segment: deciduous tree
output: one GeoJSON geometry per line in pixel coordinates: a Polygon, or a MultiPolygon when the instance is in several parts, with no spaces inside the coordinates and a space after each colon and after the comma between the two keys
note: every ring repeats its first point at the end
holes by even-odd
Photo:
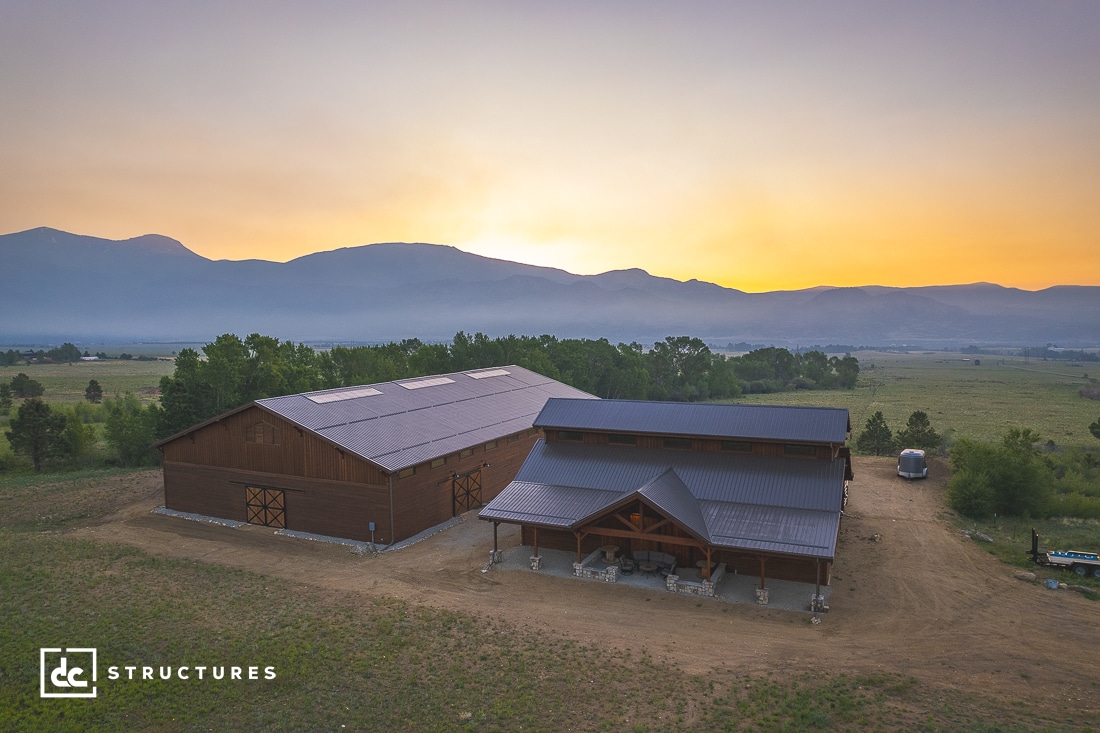
{"type": "Polygon", "coordinates": [[[969,516],[988,516],[989,511],[1008,516],[1041,517],[1048,513],[1053,489],[1053,478],[1035,448],[1040,439],[1039,435],[1029,429],[1012,428],[1006,433],[1000,444],[984,443],[965,438],[960,439],[952,449],[951,459],[954,476],[948,486],[948,497],[953,508],[969,516]],[[991,504],[984,515],[973,513],[983,509],[986,493],[991,504]]]}
{"type": "Polygon", "coordinates": [[[129,393],[119,399],[109,399],[104,403],[108,413],[105,428],[106,443],[116,454],[122,465],[131,466],[153,465],[157,462],[159,455],[151,446],[154,441],[157,418],[156,412],[149,408],[145,408],[133,394],[129,393]]]}

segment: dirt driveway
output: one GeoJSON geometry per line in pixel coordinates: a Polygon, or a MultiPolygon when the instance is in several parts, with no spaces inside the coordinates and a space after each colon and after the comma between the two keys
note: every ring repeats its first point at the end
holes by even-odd
{"type": "MultiPolygon", "coordinates": [[[[708,601],[665,593],[546,576],[524,570],[482,571],[492,544],[492,526],[469,516],[460,524],[402,550],[362,557],[341,546],[275,536],[270,529],[250,526],[234,529],[149,513],[162,501],[159,472],[144,474],[140,500],[97,525],[75,530],[80,536],[132,545],[153,553],[247,569],[324,589],[393,596],[417,603],[503,619],[515,625],[540,629],[593,644],[647,651],[656,659],[668,659],[689,672],[801,673],[816,670],[854,674],[893,671],[935,685],[978,691],[984,696],[1044,705],[1059,704],[1095,714],[1100,706],[1100,605],[1067,590],[1054,591],[1015,579],[1013,572],[942,520],[945,466],[933,463],[929,480],[908,483],[894,476],[892,459],[857,459],[834,569],[830,610],[820,625],[811,625],[806,614],[708,601]],[[644,634],[621,621],[643,614],[653,620],[644,634]]],[[[501,548],[518,544],[517,529],[501,525],[501,548]]]]}

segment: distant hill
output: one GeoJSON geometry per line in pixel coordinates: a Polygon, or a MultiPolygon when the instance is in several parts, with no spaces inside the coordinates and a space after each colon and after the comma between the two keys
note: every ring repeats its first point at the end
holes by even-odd
{"type": "Polygon", "coordinates": [[[265,334],[305,342],[384,341],[415,337],[425,340],[449,340],[459,329],[493,335],[550,333],[562,337],[606,337],[614,342],[635,340],[647,345],[668,335],[690,334],[711,342],[936,346],[1051,343],[1075,347],[1100,345],[1100,287],[1061,286],[1033,292],[986,284],[906,288],[881,287],[828,288],[753,294],[694,280],[683,282],[632,269],[585,276],[466,253],[452,247],[430,244],[382,243],[316,253],[287,262],[208,260],[169,238],[153,234],[117,242],[42,228],[0,236],[0,271],[7,275],[0,291],[0,343],[45,342],[206,341],[224,332],[265,334]]]}

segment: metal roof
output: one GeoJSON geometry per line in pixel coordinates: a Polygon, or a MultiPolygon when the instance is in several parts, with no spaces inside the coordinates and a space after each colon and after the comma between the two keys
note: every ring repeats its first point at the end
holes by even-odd
{"type": "Polygon", "coordinates": [[[625,446],[604,446],[538,441],[513,482],[479,512],[483,519],[572,529],[633,494],[640,495],[690,531],[711,544],[731,548],[822,557],[833,557],[843,498],[845,459],[828,461],[644,449],[625,446]]]}
{"type": "Polygon", "coordinates": [[[522,367],[508,366],[493,370],[443,375],[256,400],[255,404],[325,438],[336,445],[391,472],[530,428],[548,398],[565,397],[578,400],[596,400],[593,396],[522,367]]]}
{"type": "Polygon", "coordinates": [[[733,404],[656,402],[652,401],[549,399],[535,422],[537,427],[579,430],[595,430],[626,433],[653,433],[741,439],[758,439],[795,442],[844,443],[850,430],[848,409],[835,408],[733,404]]]}

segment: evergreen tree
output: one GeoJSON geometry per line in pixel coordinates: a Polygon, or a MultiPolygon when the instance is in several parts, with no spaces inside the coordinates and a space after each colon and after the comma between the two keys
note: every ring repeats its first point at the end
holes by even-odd
{"type": "Polygon", "coordinates": [[[85,397],[87,401],[96,404],[100,403],[102,401],[103,391],[97,380],[91,378],[85,391],[85,397]]]}
{"type": "Polygon", "coordinates": [[[876,455],[888,455],[894,452],[895,442],[893,434],[887,424],[881,411],[876,411],[867,421],[863,431],[857,440],[856,447],[861,453],[876,455]]]}
{"type": "Polygon", "coordinates": [[[932,427],[927,414],[922,411],[915,411],[910,415],[906,427],[897,433],[896,440],[898,447],[905,448],[914,448],[930,452],[937,451],[942,443],[942,438],[932,427]]]}
{"type": "Polygon", "coordinates": [[[12,378],[10,386],[14,397],[22,399],[40,397],[44,392],[44,388],[38,381],[31,378],[25,373],[20,372],[16,376],[12,378]]]}
{"type": "Polygon", "coordinates": [[[5,435],[14,452],[26,455],[32,460],[35,472],[39,472],[44,461],[50,458],[65,455],[68,451],[68,445],[65,434],[66,420],[64,415],[52,413],[49,405],[37,398],[29,398],[19,409],[16,416],[10,422],[10,429],[5,435]]]}

